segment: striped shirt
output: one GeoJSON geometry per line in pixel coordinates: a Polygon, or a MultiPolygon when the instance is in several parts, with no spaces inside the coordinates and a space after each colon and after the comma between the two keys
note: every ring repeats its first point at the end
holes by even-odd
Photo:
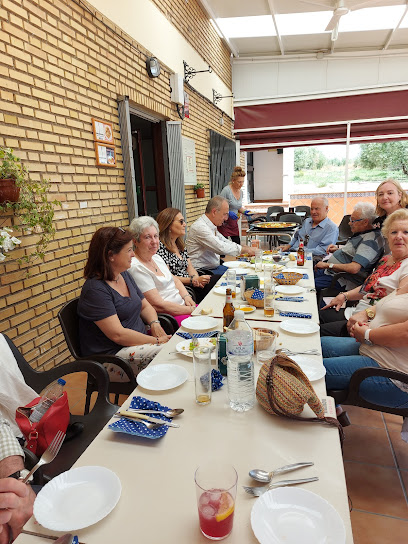
{"type": "MultiPolygon", "coordinates": [[[[356,274],[348,274],[347,276],[339,278],[339,283],[348,290],[352,289],[363,282],[363,281],[369,274],[382,255],[384,250],[384,239],[379,229],[376,229],[353,234],[348,240],[346,244],[332,254],[328,260],[328,263],[339,264],[347,264],[355,262],[361,265],[360,271],[356,274]]],[[[324,274],[333,275],[339,273],[331,269],[326,269],[324,274]]]]}

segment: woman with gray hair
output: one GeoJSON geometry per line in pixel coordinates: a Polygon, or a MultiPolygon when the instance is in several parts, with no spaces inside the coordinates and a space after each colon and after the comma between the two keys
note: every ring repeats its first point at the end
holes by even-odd
{"type": "Polygon", "coordinates": [[[134,279],[139,288],[151,305],[160,313],[172,314],[180,325],[182,320],[190,315],[196,306],[192,298],[180,280],[171,274],[165,262],[157,253],[160,244],[158,223],[150,216],[143,216],[132,220],[129,229],[132,233],[134,238],[135,254],[129,272],[134,279]]]}

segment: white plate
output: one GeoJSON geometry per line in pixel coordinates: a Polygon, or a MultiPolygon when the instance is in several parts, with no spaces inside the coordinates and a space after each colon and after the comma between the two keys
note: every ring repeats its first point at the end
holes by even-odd
{"type": "Polygon", "coordinates": [[[268,491],[258,498],[251,511],[251,523],[253,531],[260,544],[345,544],[346,540],[344,524],[339,514],[329,502],[313,492],[300,488],[286,488],[282,487],[268,491]]]}
{"type": "Polygon", "coordinates": [[[315,381],[324,377],[326,373],[326,370],[320,359],[314,359],[310,356],[304,355],[289,356],[299,365],[310,381],[315,381]]]}
{"type": "Polygon", "coordinates": [[[218,321],[214,318],[206,316],[193,316],[195,317],[190,317],[183,320],[180,324],[185,328],[194,331],[200,331],[212,329],[218,325],[218,321]]]}
{"type": "MultiPolygon", "coordinates": [[[[226,295],[226,288],[227,290],[228,286],[218,286],[220,287],[215,287],[213,290],[214,293],[221,295],[226,295]]],[[[240,289],[237,285],[236,290],[236,294],[238,294],[240,293],[240,289]]]]}
{"type": "Polygon", "coordinates": [[[161,391],[174,388],[184,383],[188,377],[188,372],[184,367],[172,364],[161,364],[157,365],[150,365],[139,373],[137,377],[138,385],[146,389],[157,391],[161,391]]]}
{"type": "Polygon", "coordinates": [[[276,287],[276,291],[283,294],[290,295],[294,295],[302,293],[305,291],[303,287],[296,285],[277,285],[276,287]]]}
{"type": "Polygon", "coordinates": [[[294,318],[290,320],[286,320],[280,323],[280,327],[285,331],[297,334],[309,334],[317,332],[321,329],[318,324],[307,319],[298,318],[294,318]]]}
{"type": "Polygon", "coordinates": [[[51,480],[39,493],[34,503],[34,515],[36,519],[43,527],[55,531],[76,531],[94,524],[101,520],[111,512],[116,505],[121,495],[121,483],[116,474],[107,468],[96,466],[84,466],[64,472],[51,480]]]}
{"type": "Polygon", "coordinates": [[[228,268],[241,268],[247,266],[247,263],[244,261],[224,261],[223,265],[227,267],[228,268]]]}
{"type": "Polygon", "coordinates": [[[241,310],[244,308],[250,308],[250,310],[248,311],[244,311],[244,314],[248,314],[254,312],[256,309],[256,307],[248,304],[242,304],[242,305],[237,307],[236,309],[241,310]]]}
{"type": "MultiPolygon", "coordinates": [[[[190,347],[192,340],[186,340],[179,342],[176,346],[176,351],[185,355],[192,358],[193,356],[193,352],[190,347]]],[[[210,347],[212,349],[211,358],[215,360],[216,352],[216,345],[212,342],[211,342],[209,338],[197,338],[198,342],[200,346],[210,347]]]]}

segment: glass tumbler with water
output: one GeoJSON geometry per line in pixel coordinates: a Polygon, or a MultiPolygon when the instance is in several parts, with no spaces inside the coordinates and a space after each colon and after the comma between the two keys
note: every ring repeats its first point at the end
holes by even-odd
{"type": "Polygon", "coordinates": [[[262,272],[263,256],[263,251],[260,249],[256,249],[255,252],[255,273],[259,273],[262,272]]]}
{"type": "Polygon", "coordinates": [[[255,405],[255,394],[254,365],[252,359],[254,348],[253,336],[251,327],[245,322],[244,312],[236,309],[234,321],[230,324],[230,329],[227,333],[227,358],[228,394],[230,406],[233,410],[241,412],[249,410],[255,405]]]}

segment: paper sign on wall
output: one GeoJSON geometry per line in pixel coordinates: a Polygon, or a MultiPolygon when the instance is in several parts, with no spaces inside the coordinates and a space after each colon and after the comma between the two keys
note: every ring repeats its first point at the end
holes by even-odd
{"type": "Polygon", "coordinates": [[[194,185],[197,183],[195,146],[195,141],[189,138],[182,137],[183,166],[184,174],[184,181],[185,185],[194,185]]]}

